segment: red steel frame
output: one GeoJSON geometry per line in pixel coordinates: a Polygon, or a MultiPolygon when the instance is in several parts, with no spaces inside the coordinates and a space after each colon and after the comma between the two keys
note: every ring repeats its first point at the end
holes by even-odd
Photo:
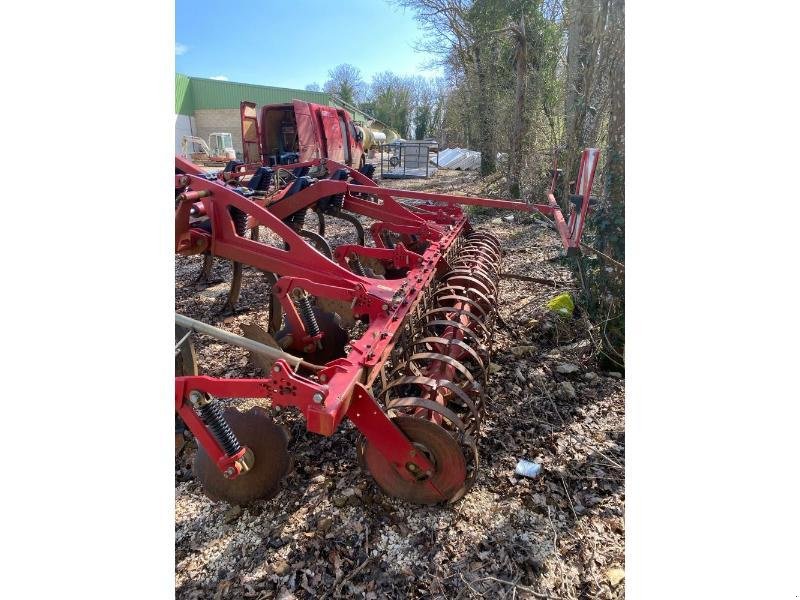
{"type": "MultiPolygon", "coordinates": [[[[308,430],[329,437],[347,416],[374,447],[388,459],[405,479],[415,479],[405,467],[412,462],[423,474],[434,468],[423,453],[417,451],[367,391],[395,344],[398,331],[436,277],[449,270],[447,253],[457,238],[472,228],[458,204],[476,205],[552,215],[566,249],[577,248],[585,220],[598,151],[590,148],[583,152],[576,188],[585,198],[579,214],[573,211],[567,224],[551,193],[547,205],[383,188],[358,171],[331,160],[318,159],[302,165],[327,167],[328,174],[344,168],[354,182],[321,179],[307,189],[263,207],[227,186],[223,177],[212,181],[193,164],[176,156],[176,190],[183,190],[177,198],[175,239],[176,253],[188,255],[206,252],[280,275],[274,290],[298,339],[293,342],[298,350],[317,338],[310,337],[290,297],[295,290],[304,290],[312,295],[349,303],[355,316],[368,317],[368,329],[360,339],[351,341],[348,356],[328,362],[316,375],[317,381],[295,373],[283,359],[275,362],[269,378],[249,379],[222,379],[203,376],[175,377],[176,410],[219,469],[239,475],[238,456],[228,457],[195,412],[189,398],[193,391],[220,397],[268,398],[276,406],[295,406],[303,412],[308,430]],[[348,244],[337,248],[333,262],[310,245],[282,220],[300,210],[314,206],[322,198],[342,194],[344,210],[377,219],[371,229],[376,248],[348,244]],[[408,270],[402,279],[376,279],[359,276],[347,267],[346,258],[353,255],[379,259],[408,270]],[[289,245],[289,251],[238,235],[228,209],[232,206],[248,214],[251,224],[267,227],[289,245]],[[401,239],[421,239],[430,243],[421,255],[400,243],[392,249],[385,247],[380,232],[386,230],[401,234],[401,239]],[[193,206],[211,219],[212,233],[190,225],[190,211],[193,206]],[[397,197],[445,204],[411,207],[398,202],[397,197]]],[[[287,170],[300,165],[284,165],[287,170]]]]}

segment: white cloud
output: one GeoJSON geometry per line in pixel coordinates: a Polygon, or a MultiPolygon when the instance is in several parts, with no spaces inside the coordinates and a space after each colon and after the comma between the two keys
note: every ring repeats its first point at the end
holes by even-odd
{"type": "Polygon", "coordinates": [[[210,79],[215,80],[224,81],[228,81],[228,77],[223,75],[218,75],[210,77],[210,79]]]}
{"type": "Polygon", "coordinates": [[[188,50],[188,46],[176,42],[175,47],[175,52],[176,56],[179,56],[185,54],[188,50]]]}

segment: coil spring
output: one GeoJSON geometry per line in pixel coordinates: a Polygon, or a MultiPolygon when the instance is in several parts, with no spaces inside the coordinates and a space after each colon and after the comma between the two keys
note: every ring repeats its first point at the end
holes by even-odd
{"type": "Polygon", "coordinates": [[[320,332],[315,313],[314,314],[309,296],[306,294],[296,297],[296,304],[297,308],[310,336],[317,336],[320,332]]]}
{"type": "Polygon", "coordinates": [[[366,277],[366,273],[362,264],[358,256],[354,254],[350,259],[349,263],[353,272],[362,277],[366,277]]]}
{"type": "Polygon", "coordinates": [[[386,248],[390,249],[394,249],[395,245],[394,240],[389,232],[383,230],[380,234],[386,248]]]}
{"type": "Polygon", "coordinates": [[[244,236],[245,234],[247,222],[247,214],[241,210],[233,206],[229,207],[229,212],[235,228],[236,232],[239,236],[244,236]]]}
{"type": "Polygon", "coordinates": [[[214,437],[228,456],[232,456],[241,450],[241,445],[222,414],[222,410],[216,402],[212,401],[198,408],[198,411],[203,421],[209,429],[214,437]]]}

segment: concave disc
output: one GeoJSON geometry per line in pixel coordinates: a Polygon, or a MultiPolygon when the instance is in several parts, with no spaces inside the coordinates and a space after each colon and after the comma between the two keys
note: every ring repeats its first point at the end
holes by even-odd
{"type": "MultiPolygon", "coordinates": [[[[336,359],[346,356],[344,349],[349,340],[347,332],[340,327],[332,313],[320,310],[315,305],[312,309],[316,317],[320,331],[325,334],[321,340],[322,348],[310,353],[299,353],[289,350],[294,354],[298,354],[304,359],[312,363],[321,365],[336,359]]],[[[275,337],[279,341],[287,335],[295,335],[291,323],[287,320],[284,328],[279,331],[275,337]]]]}
{"type": "Polygon", "coordinates": [[[386,494],[419,504],[433,504],[451,499],[463,488],[466,477],[466,461],[459,444],[445,429],[428,420],[407,416],[396,416],[392,420],[417,448],[423,451],[434,464],[434,472],[431,478],[434,485],[443,495],[438,494],[427,485],[427,481],[408,481],[402,478],[388,460],[366,440],[362,456],[363,462],[378,485],[386,494]]]}
{"type": "Polygon", "coordinates": [[[291,460],[287,449],[288,437],[285,430],[273,421],[268,413],[262,408],[255,407],[243,413],[231,408],[224,410],[224,416],[242,446],[246,446],[254,453],[254,465],[250,470],[234,479],[227,479],[203,449],[199,445],[194,462],[194,474],[203,487],[205,494],[213,500],[220,500],[235,504],[243,505],[258,499],[267,499],[276,495],[280,488],[280,484],[291,468],[291,460]]]}

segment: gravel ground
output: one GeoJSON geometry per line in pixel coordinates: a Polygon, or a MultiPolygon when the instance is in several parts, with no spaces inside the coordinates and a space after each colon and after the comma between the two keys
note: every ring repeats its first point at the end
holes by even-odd
{"type": "MultiPolygon", "coordinates": [[[[508,214],[473,211],[472,221],[492,231],[504,242],[504,272],[554,279],[558,284],[550,286],[511,279],[501,280],[500,314],[505,325],[496,328],[489,388],[489,402],[480,440],[481,474],[464,499],[449,507],[419,507],[384,496],[358,464],[355,451],[356,429],[347,422],[330,439],[307,433],[297,411],[275,409],[276,419],[290,430],[294,468],[278,497],[244,508],[210,502],[190,473],[194,450],[190,443],[176,460],[176,598],[475,598],[620,598],[624,596],[624,380],[616,373],[601,372],[596,365],[591,326],[578,307],[573,318],[565,319],[548,312],[544,304],[559,292],[570,292],[580,306],[580,294],[561,253],[557,236],[538,219],[518,212],[511,223],[499,218],[508,214]],[[513,469],[520,458],[542,463],[542,473],[535,479],[519,478],[513,469]]],[[[213,276],[223,282],[206,286],[193,283],[202,263],[201,257],[176,257],[176,311],[241,334],[240,324],[254,321],[266,328],[266,300],[269,287],[260,273],[246,267],[238,313],[230,317],[218,314],[227,296],[230,267],[226,261],[216,260],[213,276]]],[[[196,336],[201,374],[242,378],[257,375],[244,351],[196,336]]],[[[387,186],[486,195],[493,192],[473,174],[441,170],[429,180],[385,182],[387,186]]],[[[330,238],[340,243],[353,237],[349,225],[329,223],[330,238]]],[[[256,401],[234,401],[230,403],[245,409],[256,401]]]]}

